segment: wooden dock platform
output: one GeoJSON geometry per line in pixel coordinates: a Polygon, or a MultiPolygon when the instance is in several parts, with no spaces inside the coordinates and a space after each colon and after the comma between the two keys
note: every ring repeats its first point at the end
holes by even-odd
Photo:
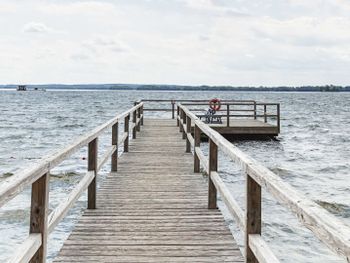
{"type": "MultiPolygon", "coordinates": [[[[182,105],[188,107],[190,111],[216,131],[228,139],[248,139],[273,138],[278,136],[280,132],[280,107],[279,103],[271,103],[259,102],[252,100],[222,100],[220,103],[220,109],[216,111],[213,115],[208,115],[208,101],[202,100],[177,100],[182,105]],[[216,120],[211,122],[212,117],[216,120]]],[[[150,104],[155,104],[158,106],[148,107],[143,110],[145,111],[160,112],[171,112],[172,118],[175,119],[175,111],[179,116],[179,109],[175,109],[176,100],[141,100],[135,103],[144,102],[150,104]]],[[[192,124],[192,134],[194,130],[194,124],[192,124]]]]}
{"type": "MultiPolygon", "coordinates": [[[[253,138],[257,138],[258,136],[262,136],[275,137],[279,135],[279,130],[278,126],[268,123],[266,123],[260,120],[248,119],[231,119],[228,126],[226,119],[221,123],[209,124],[209,126],[219,133],[224,136],[230,136],[233,138],[238,138],[234,136],[239,136],[249,138],[249,137],[253,138]]],[[[194,126],[192,126],[192,132],[194,132],[194,126]]]]}
{"type": "MultiPolygon", "coordinates": [[[[298,191],[269,169],[241,151],[206,123],[200,120],[197,114],[185,105],[171,101],[172,119],[163,119],[158,116],[154,119],[144,119],[144,102],[138,101],[134,106],[72,142],[68,146],[43,157],[40,161],[22,169],[0,183],[0,206],[5,204],[28,187],[31,187],[31,194],[29,234],[23,242],[15,250],[8,263],[24,263],[28,262],[45,263],[47,258],[48,237],[83,193],[87,190],[87,209],[64,244],[55,262],[219,262],[280,263],[262,234],[263,226],[262,213],[262,190],[266,192],[289,211],[321,241],[339,256],[350,262],[350,227],[339,219],[298,191]],[[87,146],[87,172],[58,206],[49,212],[50,171],[74,153],[87,146]],[[232,193],[221,178],[218,159],[223,155],[241,168],[246,180],[245,204],[239,204],[232,193]],[[217,206],[218,195],[234,221],[244,236],[244,256],[240,251],[217,206]],[[98,189],[96,182],[101,168],[106,164],[107,160],[111,160],[111,172],[98,189]],[[112,131],[111,145],[100,149],[98,145],[99,138],[108,130],[112,131]],[[203,147],[201,140],[202,134],[208,138],[208,143],[203,147]]],[[[277,114],[267,114],[267,104],[263,104],[265,114],[259,115],[255,108],[259,103],[248,103],[254,106],[253,119],[273,117],[279,129],[279,104],[277,104],[277,114]]],[[[241,104],[236,102],[227,106],[227,120],[231,120],[230,106],[241,104]]],[[[237,112],[251,111],[251,109],[233,109],[237,112]]]]}
{"type": "Polygon", "coordinates": [[[97,192],[97,208],[93,210],[86,210],[54,262],[244,262],[243,257],[219,210],[207,208],[207,184],[201,173],[193,173],[193,157],[191,153],[184,154],[185,143],[177,129],[175,120],[155,120],[147,119],[142,130],[129,146],[129,152],[122,155],[118,165],[118,171],[110,173],[97,192]]]}

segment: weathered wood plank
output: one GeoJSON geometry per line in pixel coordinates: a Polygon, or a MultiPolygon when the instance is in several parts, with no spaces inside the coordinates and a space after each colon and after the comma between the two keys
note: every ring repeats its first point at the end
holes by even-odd
{"type": "Polygon", "coordinates": [[[16,252],[17,253],[6,262],[8,263],[26,263],[30,261],[34,255],[35,255],[42,244],[42,237],[40,233],[36,234],[30,234],[22,244],[17,248],[16,252]]]}
{"type": "Polygon", "coordinates": [[[41,245],[29,262],[36,263],[43,263],[46,261],[47,247],[48,229],[47,231],[48,220],[47,216],[48,212],[49,196],[49,173],[45,174],[32,184],[31,202],[30,213],[30,234],[40,233],[41,239],[41,245]]]}
{"type": "MultiPolygon", "coordinates": [[[[115,147],[114,151],[111,152],[111,170],[113,171],[117,171],[118,163],[118,151],[115,151],[115,149],[118,149],[118,143],[119,123],[117,123],[112,126],[112,147],[115,147]]],[[[105,160],[110,157],[107,155],[108,157],[106,158],[102,158],[102,162],[98,164],[97,170],[98,172],[104,163],[103,161],[107,161],[105,160]]],[[[110,154],[109,153],[107,150],[107,154],[110,154]]]]}
{"type": "Polygon", "coordinates": [[[273,253],[270,249],[269,247],[259,234],[253,234],[249,235],[249,246],[252,252],[253,252],[259,263],[278,263],[280,262],[273,253]]]}
{"type": "Polygon", "coordinates": [[[88,171],[93,171],[94,173],[94,177],[88,187],[88,209],[95,209],[96,207],[96,185],[97,165],[98,159],[97,161],[98,155],[98,138],[96,138],[88,144],[88,171]]]}

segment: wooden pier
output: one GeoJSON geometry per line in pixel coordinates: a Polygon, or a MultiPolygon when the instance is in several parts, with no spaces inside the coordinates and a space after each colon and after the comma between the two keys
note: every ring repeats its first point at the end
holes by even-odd
{"type": "Polygon", "coordinates": [[[176,128],[176,120],[155,120],[147,119],[144,126],[137,139],[130,143],[129,151],[120,158],[117,172],[112,172],[104,182],[97,192],[97,203],[96,210],[87,210],[77,224],[73,232],[65,243],[55,262],[184,262],[244,262],[243,258],[220,212],[216,209],[208,210],[207,205],[207,185],[202,175],[193,172],[193,157],[191,153],[184,154],[185,142],[176,128]]]}
{"type": "Polygon", "coordinates": [[[54,262],[246,262],[275,263],[279,262],[262,235],[262,190],[267,191],[282,205],[297,216],[301,223],[311,230],[315,236],[341,257],[350,262],[350,227],[286,183],[277,175],[253,159],[242,152],[209,126],[201,121],[187,106],[177,103],[171,119],[144,119],[144,102],[137,102],[135,106],[81,137],[65,148],[51,155],[44,157],[39,163],[20,171],[0,184],[0,206],[6,203],[28,186],[32,188],[29,235],[7,262],[45,262],[49,235],[86,189],[88,198],[87,209],[78,222],[56,258],[54,262]],[[87,145],[87,173],[62,203],[48,214],[49,196],[50,170],[78,150],[87,145]],[[235,164],[240,165],[246,177],[246,201],[244,205],[239,205],[220,177],[219,151],[229,157],[235,164]],[[218,196],[222,199],[235,222],[245,236],[244,253],[242,255],[217,205],[218,196]],[[98,138],[109,129],[113,130],[111,146],[104,150],[102,155],[98,155],[98,138]],[[111,158],[111,172],[97,190],[96,181],[100,169],[111,158]],[[202,133],[209,138],[209,150],[205,152],[201,138],[202,133]],[[123,154],[118,156],[118,149],[123,150],[123,154]],[[192,136],[192,125],[195,131],[192,136]]]}
{"type": "MultiPolygon", "coordinates": [[[[252,100],[222,100],[220,110],[216,111],[214,116],[220,119],[221,123],[206,123],[211,127],[225,137],[229,139],[238,139],[242,138],[255,139],[268,137],[272,138],[278,136],[280,132],[280,103],[273,103],[259,102],[252,100]]],[[[199,118],[205,122],[206,118],[205,114],[209,106],[208,101],[202,100],[142,100],[140,101],[151,105],[144,109],[144,111],[168,112],[172,112],[172,118],[175,118],[176,110],[178,115],[178,110],[175,105],[177,102],[186,107],[199,118]]],[[[194,131],[194,125],[192,125],[192,134],[194,131]]]]}

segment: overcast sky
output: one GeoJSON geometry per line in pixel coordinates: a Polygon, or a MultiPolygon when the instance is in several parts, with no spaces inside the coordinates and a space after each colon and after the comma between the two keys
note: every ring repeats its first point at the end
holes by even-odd
{"type": "Polygon", "coordinates": [[[350,85],[350,0],[344,0],[104,0],[100,1],[66,0],[0,0],[0,83],[142,83],[208,85],[286,85],[333,84],[350,85]]]}

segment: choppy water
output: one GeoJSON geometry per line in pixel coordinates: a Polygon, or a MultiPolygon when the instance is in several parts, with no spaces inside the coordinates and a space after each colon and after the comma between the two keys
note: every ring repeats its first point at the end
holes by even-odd
{"type": "MultiPolygon", "coordinates": [[[[252,99],[260,101],[281,103],[282,126],[279,141],[245,141],[235,142],[241,149],[263,163],[282,178],[303,193],[323,206],[346,223],[350,224],[350,149],[350,93],[296,93],[204,92],[82,91],[62,91],[30,92],[0,91],[0,180],[6,178],[20,168],[39,160],[42,156],[67,144],[75,138],[130,107],[134,101],[140,98],[175,99],[186,98],[205,99],[215,97],[230,99],[252,99]]],[[[284,262],[343,262],[315,239],[309,231],[300,225],[295,217],[275,202],[267,193],[263,191],[263,234],[279,258],[284,262]]],[[[0,262],[4,261],[27,236],[29,220],[30,188],[26,190],[0,209],[0,262]]],[[[50,202],[50,209],[54,209],[80,179],[86,168],[86,161],[82,159],[86,154],[86,149],[82,149],[51,172],[54,176],[51,181],[50,202]]],[[[86,205],[86,198],[84,194],[69,214],[50,236],[49,243],[49,260],[54,257],[86,205]]],[[[244,177],[233,163],[223,156],[220,160],[219,167],[223,178],[242,207],[244,207],[244,177]]],[[[230,224],[238,241],[242,244],[242,236],[234,225],[230,224]]],[[[100,147],[110,144],[110,137],[107,133],[101,140],[100,147]]],[[[99,176],[101,181],[108,171],[108,164],[99,176]]]]}

